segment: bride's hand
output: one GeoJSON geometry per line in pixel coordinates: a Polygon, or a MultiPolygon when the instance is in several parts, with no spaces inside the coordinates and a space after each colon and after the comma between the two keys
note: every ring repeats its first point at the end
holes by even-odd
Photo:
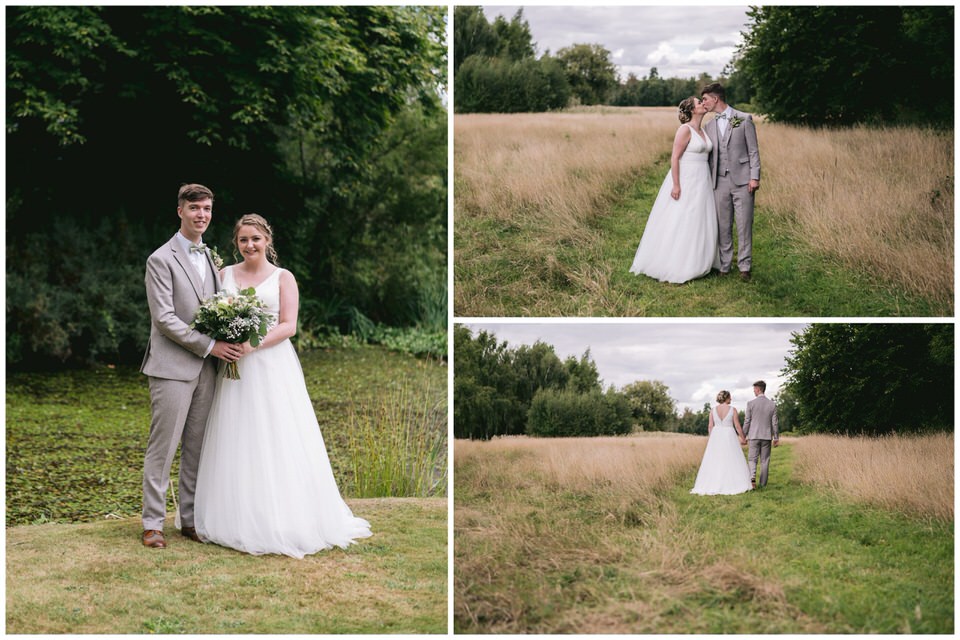
{"type": "Polygon", "coordinates": [[[245,356],[251,353],[256,350],[249,342],[246,342],[242,344],[243,354],[241,355],[245,356]]]}
{"type": "Polygon", "coordinates": [[[675,186],[674,186],[671,192],[671,197],[675,200],[679,200],[680,195],[681,193],[681,189],[679,185],[675,186]]]}

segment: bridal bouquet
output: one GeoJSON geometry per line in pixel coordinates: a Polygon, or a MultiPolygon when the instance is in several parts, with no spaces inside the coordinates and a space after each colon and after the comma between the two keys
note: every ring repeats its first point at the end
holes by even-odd
{"type": "MultiPolygon", "coordinates": [[[[239,344],[249,341],[253,347],[258,346],[262,337],[266,335],[272,315],[265,311],[263,302],[257,297],[253,287],[234,293],[222,291],[203,302],[190,326],[213,339],[239,344]]],[[[223,377],[236,380],[240,379],[237,362],[227,363],[223,377]]]]}

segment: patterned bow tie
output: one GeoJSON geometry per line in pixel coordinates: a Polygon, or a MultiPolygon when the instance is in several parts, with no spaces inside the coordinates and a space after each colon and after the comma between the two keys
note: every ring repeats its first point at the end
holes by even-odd
{"type": "Polygon", "coordinates": [[[716,116],[716,119],[728,119],[728,115],[725,113],[721,113],[716,116]]]}
{"type": "Polygon", "coordinates": [[[206,249],[206,245],[202,242],[198,244],[191,243],[189,249],[190,253],[191,252],[203,253],[206,249]]]}

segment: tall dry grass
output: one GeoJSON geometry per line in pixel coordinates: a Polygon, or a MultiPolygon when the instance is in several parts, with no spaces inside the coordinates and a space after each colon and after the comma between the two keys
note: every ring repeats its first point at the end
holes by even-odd
{"type": "MultiPolygon", "coordinates": [[[[510,291],[535,298],[547,283],[571,284],[601,300],[609,296],[610,277],[624,265],[607,265],[602,234],[595,222],[608,214],[629,187],[656,160],[669,154],[677,122],[674,108],[607,108],[544,114],[458,114],[454,120],[455,236],[458,282],[454,294],[456,310],[496,306],[497,269],[511,268],[521,280],[510,291]],[[558,264],[557,252],[569,248],[578,249],[576,270],[558,264]],[[471,289],[459,274],[487,282],[471,289]]],[[[775,227],[795,242],[875,281],[896,286],[906,294],[929,299],[944,309],[953,310],[954,200],[953,132],[918,128],[822,130],[758,121],[763,183],[756,202],[762,214],[776,218],[775,227]]]]}
{"type": "Polygon", "coordinates": [[[784,221],[799,238],[857,270],[874,274],[879,280],[896,282],[905,290],[950,306],[953,296],[954,232],[954,132],[916,128],[883,129],[860,127],[844,130],[817,130],[785,124],[765,123],[759,125],[763,178],[758,204],[784,217],[784,221]]]}
{"type": "Polygon", "coordinates": [[[457,311],[475,312],[474,301],[495,296],[504,284],[498,274],[506,264],[516,280],[508,289],[513,296],[538,298],[546,281],[602,296],[608,292],[614,268],[604,262],[602,246],[604,239],[595,224],[658,156],[669,152],[677,123],[675,109],[662,109],[608,109],[582,113],[517,114],[505,115],[465,114],[455,117],[454,168],[456,279],[454,302],[457,311]],[[576,252],[576,257],[565,264],[557,256],[559,250],[576,252]],[[470,282],[463,282],[463,267],[470,273],[470,282]]]}
{"type": "Polygon", "coordinates": [[[681,525],[681,514],[664,494],[699,465],[706,438],[671,434],[622,438],[542,439],[515,437],[483,442],[455,441],[455,592],[454,609],[459,631],[493,633],[651,633],[675,627],[674,612],[678,603],[719,591],[744,594],[758,607],[786,612],[798,630],[823,631],[790,606],[779,584],[731,563],[706,549],[700,532],[681,525]]]}
{"type": "Polygon", "coordinates": [[[486,487],[498,485],[506,481],[514,486],[538,486],[575,491],[605,492],[614,495],[640,496],[668,486],[680,474],[699,464],[704,448],[703,438],[665,434],[638,437],[556,438],[541,439],[522,437],[498,438],[488,442],[459,440],[455,444],[455,466],[471,462],[480,463],[480,471],[474,475],[472,481],[486,487]],[[508,469],[499,463],[490,465],[484,462],[501,460],[505,457],[513,461],[508,469]]]}
{"type": "Polygon", "coordinates": [[[674,108],[627,109],[606,109],[583,113],[509,114],[462,114],[455,117],[454,162],[456,178],[455,221],[468,217],[479,216],[514,225],[536,225],[541,231],[540,239],[546,243],[589,242],[593,233],[587,224],[618,196],[619,191],[659,156],[669,152],[678,122],[674,108]]]}
{"type": "Polygon", "coordinates": [[[876,438],[817,435],[804,436],[793,441],[796,454],[795,476],[802,482],[827,486],[842,494],[889,509],[952,520],[954,513],[954,434],[936,434],[923,436],[888,436],[876,438]]]}

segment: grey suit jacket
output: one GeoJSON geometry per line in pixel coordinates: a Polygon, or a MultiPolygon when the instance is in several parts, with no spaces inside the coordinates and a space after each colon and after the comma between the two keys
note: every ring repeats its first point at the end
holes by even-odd
{"type": "Polygon", "coordinates": [[[764,395],[760,395],[747,403],[743,428],[745,436],[750,440],[779,440],[778,420],[775,403],[764,395]]]}
{"type": "Polygon", "coordinates": [[[743,120],[740,125],[734,128],[729,122],[723,139],[719,140],[719,129],[715,118],[710,120],[704,127],[704,131],[711,139],[713,147],[709,155],[710,168],[714,188],[716,188],[718,179],[718,155],[721,144],[725,147],[728,160],[728,168],[731,179],[735,185],[744,186],[752,179],[760,181],[760,158],[756,130],[751,114],[733,109],[732,116],[743,120]]]}
{"type": "Polygon", "coordinates": [[[150,338],[140,371],[149,376],[175,380],[191,380],[199,376],[211,338],[189,327],[202,301],[220,289],[219,273],[214,266],[208,249],[206,253],[209,270],[204,283],[174,236],[149,257],[146,264],[145,282],[151,318],[150,338]]]}

